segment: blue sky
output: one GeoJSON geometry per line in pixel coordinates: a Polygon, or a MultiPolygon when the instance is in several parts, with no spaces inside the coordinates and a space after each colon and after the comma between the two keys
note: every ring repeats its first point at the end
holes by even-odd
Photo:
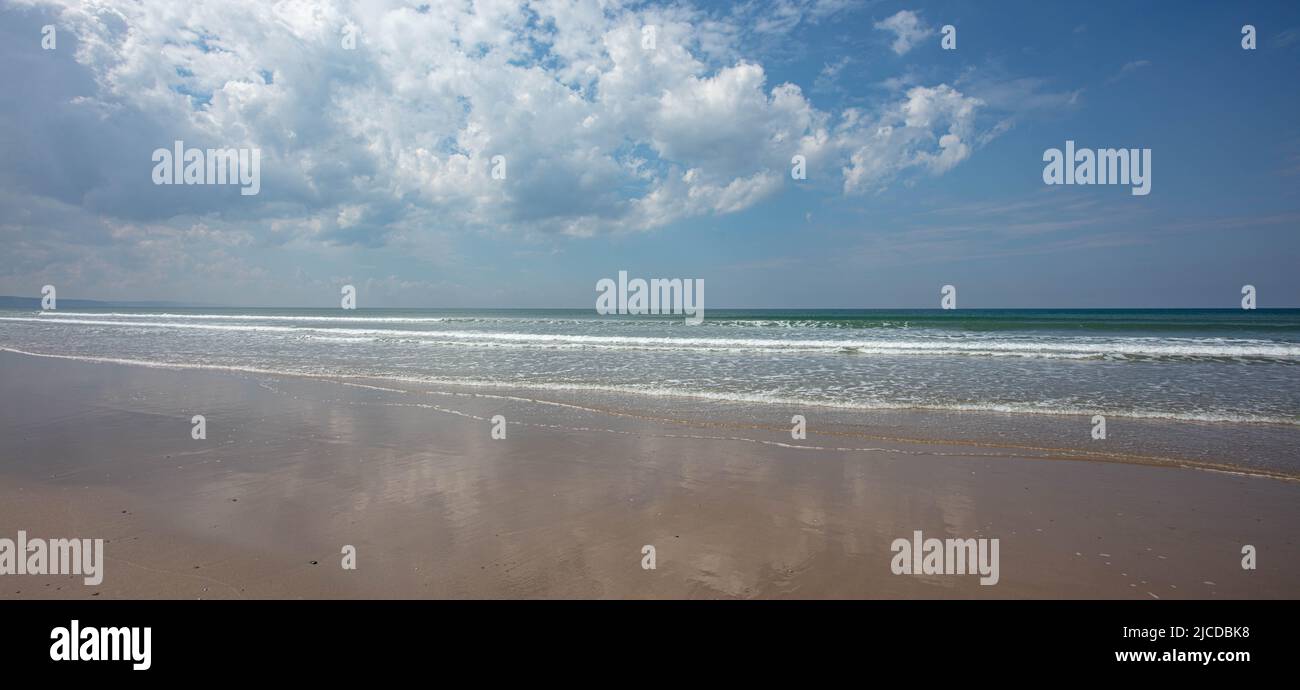
{"type": "Polygon", "coordinates": [[[4,2],[0,16],[0,293],[33,295],[50,282],[63,298],[168,300],[242,305],[335,306],[341,284],[356,284],[360,306],[589,307],[597,280],[625,270],[637,277],[704,278],[709,307],[936,307],[942,284],[957,285],[961,307],[1234,307],[1244,283],[1257,286],[1260,306],[1300,306],[1300,116],[1300,5],[1289,2],[1202,3],[880,2],[785,0],[747,3],[492,2],[460,3],[104,3],[4,2]],[[151,153],[179,139],[194,147],[258,147],[262,156],[260,194],[242,197],[235,187],[153,185],[151,153]],[[1152,149],[1152,192],[1134,197],[1126,186],[1046,186],[1042,153],[1070,139],[1080,147],[1152,149]],[[790,179],[790,156],[807,156],[808,180],[790,179]],[[956,26],[957,50],[941,50],[939,27],[956,26]],[[1257,27],[1258,49],[1241,49],[1241,25],[1257,27]],[[494,154],[508,162],[504,181],[489,176],[494,154]],[[56,49],[40,47],[44,25],[56,26],[56,49]],[[654,49],[643,46],[645,26],[656,26],[654,49]],[[358,37],[355,51],[340,46],[344,30],[358,37]]]}

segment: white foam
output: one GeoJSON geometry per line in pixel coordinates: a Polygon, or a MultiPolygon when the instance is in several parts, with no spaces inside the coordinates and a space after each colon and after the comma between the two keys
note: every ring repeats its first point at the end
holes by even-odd
{"type": "Polygon", "coordinates": [[[437,385],[480,388],[539,390],[563,392],[593,392],[636,395],[660,398],[688,398],[720,402],[803,407],[820,407],[851,410],[913,410],[939,412],[972,412],[1066,416],[1088,416],[1101,413],[1109,416],[1196,422],[1300,425],[1300,418],[1212,412],[1173,412],[1154,410],[1109,410],[999,403],[905,404],[862,401],[833,401],[771,395],[677,389],[666,387],[568,383],[506,382],[459,378],[430,378],[345,372],[313,372],[243,366],[185,362],[175,362],[33,352],[0,346],[0,351],[36,357],[170,369],[225,371],[277,376],[292,376],[327,380],[354,379],[376,380],[425,385],[437,385]]]}
{"type": "Polygon", "coordinates": [[[501,343],[524,347],[576,347],[686,351],[770,352],[819,352],[851,354],[1013,357],[1061,359],[1083,359],[1113,357],[1142,358],[1266,359],[1290,362],[1300,359],[1300,345],[1255,340],[1215,338],[1122,338],[1102,339],[1038,337],[1034,339],[956,336],[924,338],[830,339],[617,336],[449,330],[414,330],[371,328],[331,328],[245,324],[226,324],[32,317],[0,317],[0,321],[144,328],[293,334],[437,341],[445,345],[484,345],[501,343]]]}

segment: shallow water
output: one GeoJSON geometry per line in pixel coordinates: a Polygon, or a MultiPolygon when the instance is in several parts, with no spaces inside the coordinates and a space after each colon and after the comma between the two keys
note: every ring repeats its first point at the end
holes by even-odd
{"type": "Polygon", "coordinates": [[[850,411],[880,410],[977,411],[1021,414],[1094,415],[1207,422],[1300,426],[1300,310],[866,310],[710,311],[703,325],[687,325],[682,317],[604,317],[582,310],[114,309],[38,311],[0,310],[0,346],[40,354],[333,376],[363,376],[486,387],[521,386],[554,391],[603,391],[666,399],[692,398],[762,405],[832,407],[850,411]]]}

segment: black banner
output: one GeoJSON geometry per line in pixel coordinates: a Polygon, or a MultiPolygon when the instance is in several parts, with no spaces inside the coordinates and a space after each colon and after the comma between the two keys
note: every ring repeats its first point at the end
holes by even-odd
{"type": "Polygon", "coordinates": [[[373,671],[427,673],[434,664],[449,672],[460,666],[495,676],[591,662],[627,664],[627,673],[669,679],[669,668],[688,663],[720,664],[742,675],[788,672],[813,662],[821,674],[838,666],[855,673],[894,667],[929,679],[970,674],[993,681],[989,673],[1051,668],[1131,676],[1248,676],[1257,672],[1283,670],[1292,664],[1296,602],[1174,601],[1155,602],[1087,601],[672,602],[192,601],[18,602],[0,604],[0,656],[7,671],[18,669],[46,678],[116,675],[128,680],[250,678],[272,670],[296,678],[334,678],[373,671]]]}

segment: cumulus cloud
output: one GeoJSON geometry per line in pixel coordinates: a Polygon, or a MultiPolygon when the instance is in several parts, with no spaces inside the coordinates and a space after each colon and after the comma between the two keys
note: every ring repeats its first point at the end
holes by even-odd
{"type": "MultiPolygon", "coordinates": [[[[5,12],[37,26],[52,17],[60,28],[60,51],[40,61],[39,74],[0,71],[0,82],[13,96],[0,111],[1,184],[21,192],[0,197],[9,228],[57,227],[43,244],[25,243],[24,265],[48,261],[50,237],[70,233],[60,250],[73,253],[75,232],[83,245],[133,245],[94,260],[138,267],[168,252],[208,243],[225,248],[403,247],[411,255],[442,255],[449,235],[470,232],[584,236],[650,231],[681,220],[743,212],[789,187],[792,155],[806,156],[812,182],[855,194],[884,188],[909,171],[940,175],[967,158],[983,139],[975,120],[986,102],[943,83],[889,94],[884,102],[838,111],[819,108],[797,84],[775,82],[758,57],[740,50],[750,36],[824,21],[854,4],[846,0],[785,0],[719,12],[681,4],[552,0],[410,4],[393,0],[153,3],[128,1],[17,0],[5,12]],[[242,197],[236,188],[153,185],[151,153],[177,140],[199,148],[251,147],[261,150],[261,193],[242,197]],[[506,179],[491,176],[494,156],[505,157],[506,179]],[[645,26],[656,27],[653,50],[642,46],[645,26]],[[355,35],[355,49],[344,49],[344,33],[355,35]]],[[[895,33],[894,51],[903,54],[927,31],[914,13],[903,11],[876,25],[895,33]]],[[[259,280],[259,272],[227,255],[232,280],[259,280]]]]}
{"type": "MultiPolygon", "coordinates": [[[[585,234],[600,229],[650,229],[687,214],[735,211],[745,206],[707,196],[726,193],[778,169],[804,139],[816,139],[824,118],[792,84],[771,85],[762,66],[738,61],[712,70],[707,51],[721,50],[727,41],[695,31],[696,11],[676,7],[603,10],[593,3],[541,2],[530,3],[436,3],[418,8],[383,1],[352,9],[350,4],[232,2],[164,6],[129,2],[62,5],[58,17],[78,35],[77,61],[93,78],[96,92],[62,108],[112,114],[95,124],[120,145],[103,157],[115,168],[128,167],[176,138],[197,146],[258,147],[263,156],[263,194],[246,200],[194,190],[150,188],[135,175],[97,175],[91,188],[77,190],[98,212],[162,216],[239,207],[252,216],[301,213],[330,206],[336,230],[364,227],[367,217],[390,216],[412,206],[437,208],[448,225],[511,226],[585,234]],[[508,163],[506,180],[491,179],[491,159],[500,154],[508,163]],[[357,48],[344,51],[340,39],[345,27],[356,27],[357,48]],[[658,29],[655,49],[642,48],[642,26],[658,29]]],[[[797,9],[815,15],[820,3],[797,9]]],[[[751,204],[762,196],[742,195],[751,204]]]]}
{"type": "Polygon", "coordinates": [[[898,55],[906,54],[922,39],[930,33],[929,29],[923,25],[918,15],[910,10],[902,10],[887,18],[874,24],[876,29],[892,32],[895,38],[891,45],[891,49],[898,55]]]}
{"type": "Polygon", "coordinates": [[[980,99],[966,96],[951,86],[941,85],[934,87],[913,87],[906,92],[906,96],[866,124],[845,127],[839,136],[841,144],[851,151],[848,164],[844,168],[844,192],[852,194],[880,189],[902,172],[911,168],[919,168],[933,174],[942,174],[970,156],[975,132],[975,114],[985,104],[980,99]]]}
{"type": "MultiPolygon", "coordinates": [[[[102,165],[74,195],[93,212],[142,220],[209,213],[273,220],[325,241],[362,244],[385,243],[412,209],[436,209],[443,225],[510,228],[575,234],[652,229],[684,217],[741,211],[776,192],[791,155],[829,156],[831,114],[818,110],[794,84],[770,84],[764,67],[726,54],[729,32],[701,11],[682,6],[644,7],[539,0],[531,3],[434,3],[417,8],[393,2],[347,3],[56,3],[62,25],[72,27],[78,41],[75,58],[96,87],[59,108],[90,122],[114,143],[98,159],[102,165]],[[134,168],[177,138],[199,147],[256,147],[262,151],[263,193],[242,199],[206,189],[156,188],[142,175],[109,173],[134,168]],[[491,160],[500,154],[508,161],[505,181],[490,177],[491,160]],[[655,49],[642,47],[643,26],[656,27],[655,49]],[[343,32],[356,32],[356,50],[343,49],[343,32]]],[[[845,7],[846,2],[781,2],[768,15],[815,22],[845,7]]],[[[884,22],[906,43],[920,30],[915,16],[904,11],[884,22]]],[[[961,145],[941,138],[937,161],[965,158],[961,145]]],[[[907,161],[874,161],[870,164],[897,171],[907,161]]]]}

